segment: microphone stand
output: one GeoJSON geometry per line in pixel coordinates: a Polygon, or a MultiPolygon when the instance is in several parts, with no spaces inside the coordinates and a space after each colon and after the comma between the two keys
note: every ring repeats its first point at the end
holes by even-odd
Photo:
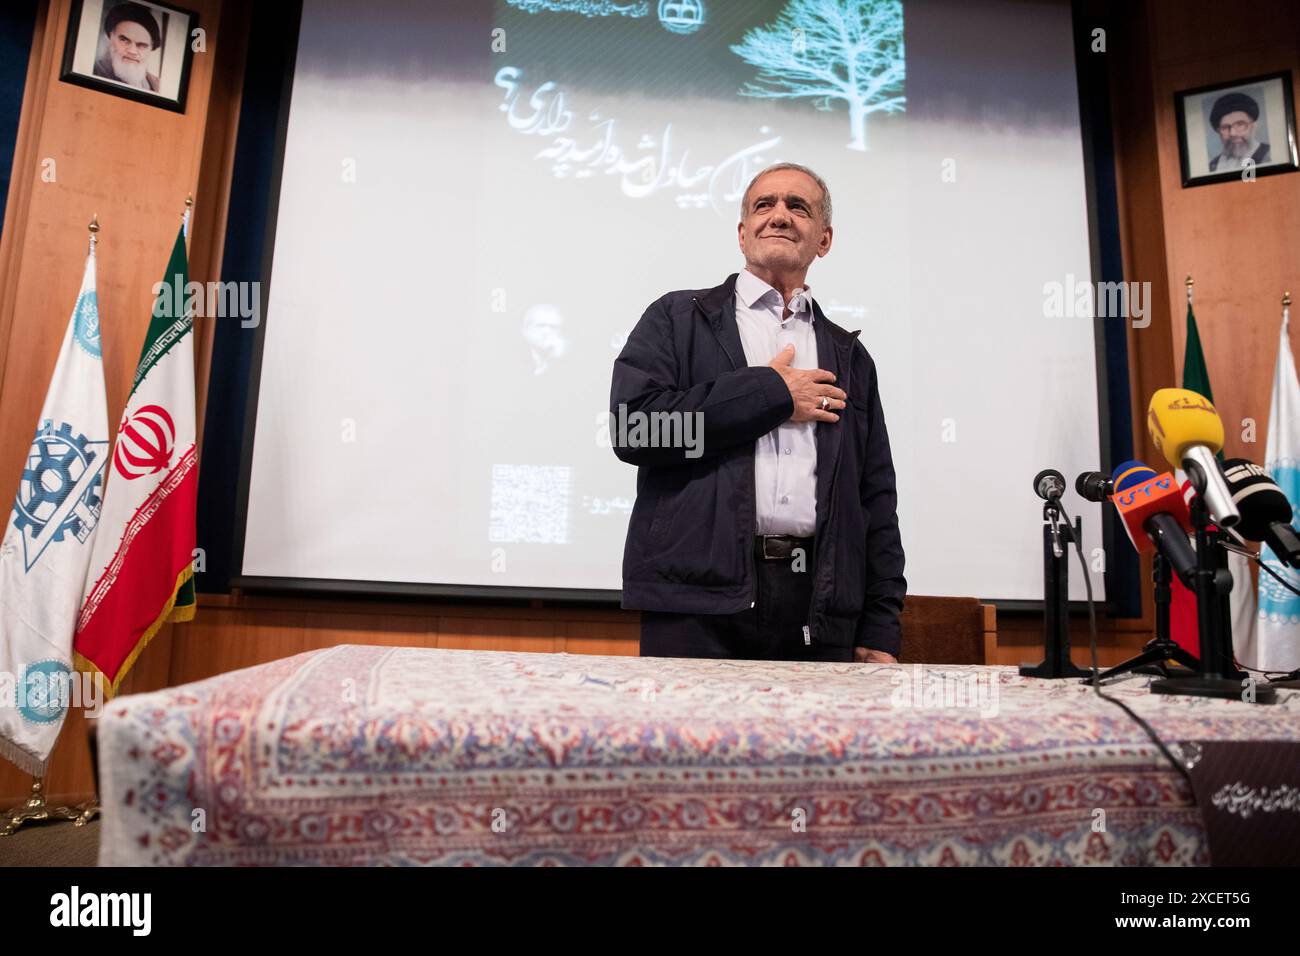
{"type": "MultiPolygon", "coordinates": [[[[1200,665],[1196,657],[1185,650],[1172,640],[1170,633],[1170,611],[1172,596],[1172,569],[1169,563],[1158,550],[1154,555],[1153,572],[1155,611],[1155,637],[1144,646],[1140,654],[1099,674],[1098,682],[1154,664],[1162,676],[1170,676],[1162,662],[1172,659],[1192,671],[1197,671],[1200,665]]],[[[1089,676],[1082,683],[1091,684],[1093,680],[1089,676]]]]}
{"type": "Polygon", "coordinates": [[[1063,519],[1058,505],[1050,498],[1043,506],[1043,518],[1045,637],[1045,660],[1038,665],[1022,664],[1018,668],[1021,676],[1054,679],[1087,676],[1090,672],[1075,666],[1071,660],[1068,609],[1068,588],[1069,548],[1076,538],[1081,540],[1081,522],[1077,518],[1074,529],[1063,519]]]}
{"type": "MultiPolygon", "coordinates": [[[[1149,688],[1155,693],[1187,695],[1270,703],[1276,700],[1276,689],[1255,681],[1252,695],[1247,692],[1248,677],[1237,670],[1233,663],[1227,601],[1233,582],[1227,566],[1226,552],[1221,543],[1222,531],[1210,529],[1211,519],[1205,505],[1201,487],[1191,505],[1191,515],[1196,537],[1197,568],[1195,578],[1200,646],[1200,658],[1197,673],[1189,676],[1171,676],[1152,681],[1149,688]]],[[[1198,477],[1194,471],[1188,471],[1195,487],[1198,477]]]]}

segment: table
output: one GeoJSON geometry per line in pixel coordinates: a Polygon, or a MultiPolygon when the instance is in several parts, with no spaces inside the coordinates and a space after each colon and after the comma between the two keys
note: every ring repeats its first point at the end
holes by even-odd
{"type": "MultiPolygon", "coordinates": [[[[1188,785],[1126,713],[1074,682],[1021,678],[1014,668],[687,660],[342,645],[177,687],[119,698],[107,705],[97,731],[103,812],[101,865],[1206,865],[1209,861],[1205,832],[1188,785]]],[[[1109,689],[1147,719],[1167,743],[1200,740],[1300,740],[1300,691],[1283,690],[1274,706],[1150,694],[1138,676],[1109,689]]]]}

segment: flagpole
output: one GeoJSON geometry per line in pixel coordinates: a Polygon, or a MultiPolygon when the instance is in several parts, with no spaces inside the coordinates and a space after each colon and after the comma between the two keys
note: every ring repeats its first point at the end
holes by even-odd
{"type": "Polygon", "coordinates": [[[1194,281],[1192,276],[1189,272],[1185,280],[1186,294],[1189,307],[1193,304],[1193,287],[1194,281]]]}
{"type": "MultiPolygon", "coordinates": [[[[15,808],[3,819],[3,824],[0,828],[0,836],[10,836],[26,822],[54,820],[73,820],[75,826],[83,826],[100,813],[97,797],[75,807],[60,806],[50,807],[46,800],[44,773],[32,776],[32,785],[30,797],[22,806],[15,808]]],[[[88,244],[88,256],[93,259],[100,229],[101,229],[96,212],[87,227],[89,235],[88,244]]]]}

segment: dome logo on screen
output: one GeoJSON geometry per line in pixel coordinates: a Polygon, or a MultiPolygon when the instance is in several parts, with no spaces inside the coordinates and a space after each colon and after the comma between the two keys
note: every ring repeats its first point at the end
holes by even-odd
{"type": "Polygon", "coordinates": [[[697,0],[660,0],[657,11],[659,20],[662,26],[671,32],[679,34],[689,34],[699,29],[704,21],[704,13],[703,4],[697,0]]]}

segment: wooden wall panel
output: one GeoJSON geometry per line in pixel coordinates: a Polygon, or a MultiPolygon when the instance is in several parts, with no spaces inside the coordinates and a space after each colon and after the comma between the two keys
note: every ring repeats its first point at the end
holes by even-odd
{"type": "MultiPolygon", "coordinates": [[[[1225,455],[1263,462],[1270,395],[1280,327],[1282,293],[1288,289],[1300,298],[1300,257],[1296,253],[1297,230],[1300,225],[1300,172],[1187,188],[1182,187],[1173,97],[1176,91],[1282,70],[1291,70],[1294,96],[1300,71],[1300,7],[1290,0],[1264,0],[1249,6],[1249,13],[1207,0],[1159,0],[1150,4],[1156,138],[1166,243],[1164,288],[1174,320],[1170,345],[1177,373],[1168,384],[1181,384],[1185,337],[1185,275],[1194,275],[1196,318],[1216,403],[1226,427],[1225,455]],[[1243,418],[1256,422],[1254,442],[1243,440],[1243,418]]],[[[1291,324],[1292,350],[1300,350],[1300,331],[1291,324]]]]}
{"type": "MultiPolygon", "coordinates": [[[[225,42],[219,60],[220,68],[213,72],[209,108],[200,145],[201,154],[195,157],[199,172],[197,195],[201,201],[192,221],[190,249],[192,276],[199,281],[220,280],[233,171],[248,43],[249,0],[225,0],[220,11],[219,32],[225,42]]],[[[204,316],[195,319],[196,407],[196,439],[201,457],[211,355],[215,321],[227,321],[204,316]]]]}
{"type": "MultiPolygon", "coordinates": [[[[11,502],[81,279],[87,247],[87,222],[97,213],[102,227],[97,254],[97,279],[111,433],[124,406],[149,319],[153,284],[161,279],[188,194],[195,194],[195,226],[191,235],[191,276],[200,282],[219,277],[221,245],[242,79],[242,25],[248,14],[244,0],[188,0],[206,34],[206,52],[194,54],[185,113],[176,113],[59,81],[59,74],[72,0],[49,0],[38,12],[0,250],[0,498],[11,502]]],[[[68,722],[50,763],[48,793],[73,800],[91,789],[84,722],[79,715],[68,722]]],[[[170,627],[162,629],[125,681],[131,691],[166,686],[170,674],[170,627]]],[[[0,760],[0,802],[13,804],[27,795],[31,780],[0,760]]],[[[197,352],[205,358],[204,327],[199,326],[197,352]]]]}
{"type": "MultiPolygon", "coordinates": [[[[1295,223],[1300,222],[1300,174],[1287,174],[1183,189],[1173,99],[1177,91],[1284,69],[1300,75],[1300,9],[1287,0],[1268,0],[1251,6],[1249,14],[1208,0],[1146,0],[1115,6],[1121,27],[1111,46],[1110,76],[1125,279],[1151,283],[1151,325],[1128,332],[1135,455],[1158,469],[1162,464],[1146,429],[1145,414],[1153,390],[1181,384],[1186,336],[1185,275],[1194,275],[1196,317],[1216,402],[1226,427],[1225,453],[1262,463],[1283,290],[1300,292],[1300,261],[1294,254],[1295,223]],[[1243,419],[1254,420],[1253,437],[1243,429],[1243,419]]],[[[1144,623],[1149,632],[1154,622],[1149,591],[1150,561],[1143,559],[1144,623]]],[[[1300,333],[1292,326],[1292,349],[1300,348],[1300,333]]]]}
{"type": "Polygon", "coordinates": [[[345,644],[509,651],[637,655],[640,627],[636,613],[618,610],[532,607],[514,608],[422,602],[391,603],[382,601],[313,599],[235,594],[230,596],[200,595],[200,611],[193,622],[173,628],[171,664],[167,684],[176,685],[318,649],[345,644]]]}
{"type": "MultiPolygon", "coordinates": [[[[1111,88],[1120,230],[1125,281],[1151,283],[1149,325],[1138,329],[1129,321],[1127,334],[1130,362],[1130,394],[1135,457],[1155,465],[1156,449],[1146,430],[1146,409],[1153,390],[1173,384],[1174,366],[1172,339],[1174,319],[1168,287],[1167,246],[1159,169],[1159,136],[1154,98],[1154,81],[1149,52],[1152,40],[1141,3],[1130,6],[1111,60],[1111,88]]],[[[1143,565],[1144,580],[1149,580],[1149,562],[1143,565]]]]}

